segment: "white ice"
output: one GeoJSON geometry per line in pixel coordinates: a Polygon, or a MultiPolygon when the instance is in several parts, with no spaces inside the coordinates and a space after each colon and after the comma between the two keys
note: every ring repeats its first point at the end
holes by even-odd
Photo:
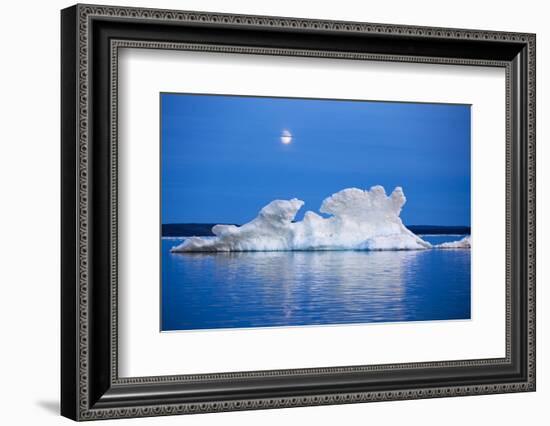
{"type": "Polygon", "coordinates": [[[307,250],[419,250],[432,248],[431,244],[423,240],[406,228],[399,217],[402,208],[406,201],[402,188],[398,187],[388,196],[382,186],[374,186],[369,190],[350,188],[342,190],[325,199],[321,205],[320,212],[331,216],[325,217],[308,210],[301,221],[292,222],[305,202],[295,198],[290,200],[275,200],[263,207],[256,218],[242,226],[228,225],[215,225],[212,229],[215,237],[189,237],[181,244],[171,249],[172,252],[290,251],[307,250]]]}
{"type": "Polygon", "coordinates": [[[449,242],[442,243],[435,246],[434,245],[435,248],[446,249],[470,249],[471,247],[471,240],[470,236],[467,236],[462,239],[457,241],[449,242]]]}

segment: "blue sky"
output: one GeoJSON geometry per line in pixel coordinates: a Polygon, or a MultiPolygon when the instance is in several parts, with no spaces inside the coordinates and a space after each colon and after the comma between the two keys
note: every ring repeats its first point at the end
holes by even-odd
{"type": "Polygon", "coordinates": [[[299,198],[305,201],[304,210],[318,211],[323,199],[339,190],[350,187],[369,188],[374,185],[383,185],[389,194],[396,186],[402,186],[407,199],[401,216],[406,225],[470,225],[470,105],[459,105],[248,97],[207,95],[171,94],[162,93],[161,98],[161,159],[162,223],[243,223],[252,219],[263,206],[275,199],[299,198]],[[280,134],[287,129],[293,136],[290,144],[282,144],[280,134]]]}

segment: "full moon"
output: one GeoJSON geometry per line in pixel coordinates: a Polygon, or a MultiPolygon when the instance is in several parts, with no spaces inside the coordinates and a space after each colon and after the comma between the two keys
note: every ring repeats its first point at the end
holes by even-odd
{"type": "Polygon", "coordinates": [[[292,141],[292,134],[287,130],[283,130],[281,134],[281,135],[280,139],[283,144],[290,144],[292,141]]]}

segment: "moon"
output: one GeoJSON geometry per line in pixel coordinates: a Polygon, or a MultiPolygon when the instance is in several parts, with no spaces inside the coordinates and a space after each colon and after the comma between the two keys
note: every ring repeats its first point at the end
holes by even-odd
{"type": "Polygon", "coordinates": [[[292,141],[292,134],[287,130],[283,130],[280,138],[281,142],[286,145],[290,144],[292,141]]]}

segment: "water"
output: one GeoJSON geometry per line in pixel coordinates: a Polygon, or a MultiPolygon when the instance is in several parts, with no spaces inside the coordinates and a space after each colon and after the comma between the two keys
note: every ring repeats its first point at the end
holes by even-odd
{"type": "MultiPolygon", "coordinates": [[[[470,250],[438,250],[370,252],[362,251],[209,253],[170,253],[169,249],[182,240],[162,239],[162,331],[182,330],[366,323],[381,322],[470,319],[470,250]]],[[[464,236],[422,236],[426,240],[435,243],[457,240],[464,236]]]]}

